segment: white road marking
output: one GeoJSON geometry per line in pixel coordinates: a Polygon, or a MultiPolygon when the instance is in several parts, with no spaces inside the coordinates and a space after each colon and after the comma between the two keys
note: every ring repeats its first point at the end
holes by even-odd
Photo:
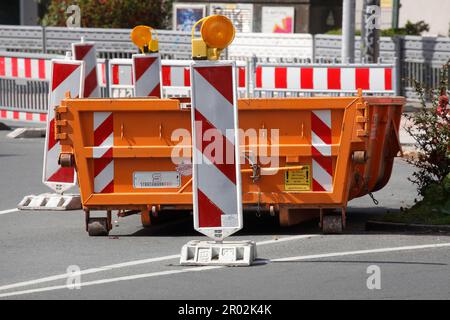
{"type": "Polygon", "coordinates": [[[13,209],[11,209],[0,211],[0,215],[1,215],[5,214],[19,211],[19,209],[15,208],[13,209]]]}
{"type": "MultiPolygon", "coordinates": [[[[82,275],[91,274],[95,273],[108,271],[121,268],[145,264],[180,258],[180,255],[170,255],[159,257],[137,260],[131,261],[94,268],[83,270],[78,274],[82,275]]],[[[21,287],[32,285],[64,279],[68,277],[67,273],[51,276],[28,281],[21,282],[8,285],[0,286],[0,291],[21,287]]],[[[318,236],[320,235],[296,235],[298,236],[284,237],[265,241],[257,242],[257,245],[263,245],[301,239],[318,236]]]]}
{"type": "MultiPolygon", "coordinates": [[[[434,244],[410,246],[396,247],[362,250],[341,252],[321,254],[291,257],[267,260],[266,263],[276,262],[318,259],[318,258],[342,256],[375,253],[413,250],[428,249],[450,247],[450,243],[437,243],[439,244],[434,244]]],[[[204,271],[209,270],[225,268],[224,266],[206,266],[202,267],[187,268],[179,270],[171,270],[148,273],[134,275],[103,279],[79,283],[80,287],[84,287],[102,284],[133,280],[161,276],[179,274],[183,273],[204,271]]],[[[67,285],[61,285],[57,286],[46,287],[0,294],[0,298],[35,293],[52,291],[56,290],[67,289],[67,285]]],[[[269,240],[273,242],[278,240],[269,240]]]]}

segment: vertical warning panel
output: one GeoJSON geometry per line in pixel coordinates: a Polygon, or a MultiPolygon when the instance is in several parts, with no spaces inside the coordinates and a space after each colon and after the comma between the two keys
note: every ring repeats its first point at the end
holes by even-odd
{"type": "Polygon", "coordinates": [[[192,101],[193,163],[193,182],[194,228],[198,231],[213,239],[220,240],[234,233],[242,228],[242,209],[241,180],[239,160],[238,117],[236,98],[237,92],[234,62],[202,62],[194,62],[191,66],[192,101]]]}
{"type": "Polygon", "coordinates": [[[162,97],[161,88],[161,64],[160,57],[159,53],[150,53],[146,54],[135,54],[132,56],[133,70],[134,96],[139,97],[146,97],[151,96],[160,98],[162,97]]]}
{"type": "Polygon", "coordinates": [[[60,166],[58,162],[59,156],[61,150],[60,143],[55,138],[55,113],[54,109],[59,106],[61,101],[65,98],[66,93],[69,92],[72,98],[76,98],[82,96],[84,83],[83,78],[84,74],[82,61],[66,60],[52,60],[51,71],[50,87],[46,134],[44,155],[43,182],[52,189],[57,192],[63,192],[75,185],[76,181],[75,171],[73,167],[68,168],[60,166]]]}
{"type": "Polygon", "coordinates": [[[93,43],[81,42],[83,43],[72,43],[72,55],[74,58],[74,60],[79,60],[84,62],[84,81],[83,98],[96,98],[100,97],[100,91],[98,82],[97,69],[97,62],[95,44],[93,43]]]}

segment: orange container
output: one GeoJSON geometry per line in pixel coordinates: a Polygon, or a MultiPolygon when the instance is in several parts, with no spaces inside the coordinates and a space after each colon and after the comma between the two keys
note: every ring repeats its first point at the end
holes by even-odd
{"type": "MultiPolygon", "coordinates": [[[[241,152],[254,161],[242,161],[241,167],[244,208],[250,208],[279,214],[281,225],[289,225],[320,214],[322,226],[336,229],[334,223],[338,221],[338,229],[345,226],[345,209],[349,200],[383,188],[390,176],[394,158],[400,150],[398,132],[404,97],[360,97],[337,97],[242,99],[238,101],[239,115],[239,124],[244,136],[240,142],[241,152]],[[339,220],[333,220],[328,215],[329,209],[340,209],[339,220]],[[253,158],[259,152],[269,150],[267,158],[253,158]]],[[[181,108],[179,99],[74,99],[66,98],[57,110],[56,136],[62,144],[61,165],[76,167],[82,200],[89,224],[89,210],[136,210],[142,213],[144,225],[151,223],[149,212],[170,209],[192,208],[191,178],[188,165],[175,164],[173,154],[179,155],[180,140],[185,143],[185,151],[190,152],[191,145],[189,139],[181,139],[179,133],[191,133],[191,110],[181,108]],[[109,179],[98,188],[95,181],[105,176],[109,179]]]]}

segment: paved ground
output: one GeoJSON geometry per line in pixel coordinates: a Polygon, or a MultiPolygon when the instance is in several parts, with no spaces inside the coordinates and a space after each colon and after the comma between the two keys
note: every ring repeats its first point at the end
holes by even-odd
{"type": "Polygon", "coordinates": [[[368,196],[350,203],[348,227],[344,235],[321,235],[316,221],[289,228],[280,228],[273,217],[256,218],[252,213],[246,216],[246,227],[237,235],[238,239],[252,239],[259,242],[257,265],[247,268],[182,267],[178,265],[178,255],[183,244],[192,239],[202,239],[192,228],[192,219],[188,216],[148,229],[142,229],[138,215],[119,219],[109,238],[89,238],[84,231],[82,212],[10,212],[24,195],[41,193],[49,191],[40,183],[43,146],[43,139],[12,140],[5,138],[6,132],[0,130],[0,298],[5,299],[202,299],[380,299],[450,299],[450,234],[398,234],[364,232],[364,223],[368,218],[412,204],[415,196],[415,188],[405,180],[413,169],[401,160],[396,161],[393,176],[388,186],[374,195],[381,203],[376,207],[368,196]],[[69,290],[66,286],[66,270],[71,264],[82,268],[81,289],[69,290]],[[368,266],[379,266],[381,289],[368,290],[368,266]]]}

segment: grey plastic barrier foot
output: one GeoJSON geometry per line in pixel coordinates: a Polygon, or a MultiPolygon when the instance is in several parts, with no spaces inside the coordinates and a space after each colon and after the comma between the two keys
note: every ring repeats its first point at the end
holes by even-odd
{"type": "Polygon", "coordinates": [[[68,194],[64,195],[56,194],[42,194],[40,195],[29,195],[24,197],[17,207],[20,210],[34,210],[57,211],[74,210],[78,210],[82,208],[80,195],[74,194],[68,194]]]}
{"type": "Polygon", "coordinates": [[[256,246],[255,242],[251,241],[227,241],[221,242],[193,240],[184,245],[181,252],[180,263],[182,265],[196,265],[201,266],[210,265],[233,266],[249,266],[254,262],[257,257],[256,246]]]}

